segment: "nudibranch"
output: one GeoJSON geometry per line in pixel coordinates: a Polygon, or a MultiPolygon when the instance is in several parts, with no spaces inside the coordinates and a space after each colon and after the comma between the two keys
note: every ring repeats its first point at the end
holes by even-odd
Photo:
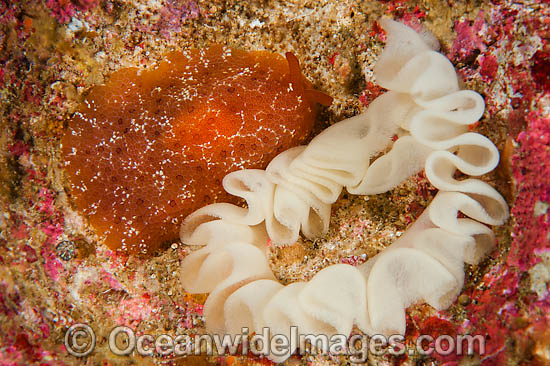
{"type": "Polygon", "coordinates": [[[112,249],[120,249],[130,253],[148,253],[178,236],[178,229],[184,217],[204,205],[218,201],[236,202],[222,189],[221,180],[229,172],[246,168],[263,168],[280,152],[302,143],[311,131],[316,115],[316,103],[330,105],[332,97],[313,89],[311,83],[302,75],[297,58],[291,53],[281,55],[266,51],[245,51],[217,45],[206,48],[171,53],[153,70],[127,68],[115,71],[105,85],[93,87],[78,110],[70,120],[68,129],[62,140],[62,155],[69,182],[71,199],[78,211],[86,216],[100,239],[112,249]]]}

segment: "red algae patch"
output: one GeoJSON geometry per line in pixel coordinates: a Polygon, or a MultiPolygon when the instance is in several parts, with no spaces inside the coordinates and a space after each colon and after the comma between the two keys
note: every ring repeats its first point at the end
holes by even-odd
{"type": "Polygon", "coordinates": [[[150,70],[127,68],[116,71],[105,85],[93,87],[69,123],[69,128],[62,140],[62,152],[65,170],[69,180],[71,200],[79,211],[86,216],[104,243],[113,249],[121,249],[130,253],[150,253],[166,242],[176,239],[180,223],[185,216],[204,205],[217,201],[231,201],[231,197],[222,190],[221,180],[229,172],[245,168],[263,168],[280,152],[303,142],[310,132],[315,118],[315,103],[330,104],[331,97],[310,88],[311,84],[301,75],[297,58],[289,52],[285,57],[266,51],[247,52],[217,45],[204,49],[170,53],[157,68],[150,70]]]}

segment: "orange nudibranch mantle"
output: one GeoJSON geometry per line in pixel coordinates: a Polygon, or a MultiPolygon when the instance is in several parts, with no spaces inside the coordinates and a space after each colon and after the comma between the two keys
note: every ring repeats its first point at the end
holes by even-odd
{"type": "Polygon", "coordinates": [[[236,202],[222,188],[221,181],[228,172],[246,168],[264,168],[280,152],[302,143],[311,131],[316,115],[316,103],[331,105],[331,96],[312,89],[311,84],[301,73],[297,58],[290,52],[285,57],[268,51],[246,51],[215,45],[208,48],[170,53],[155,69],[145,70],[127,68],[115,71],[105,85],[93,87],[69,122],[69,127],[62,140],[62,152],[65,170],[69,180],[71,200],[79,211],[86,216],[100,239],[112,249],[119,249],[131,253],[151,253],[164,243],[177,239],[179,226],[184,217],[200,207],[215,202],[236,202]]]}

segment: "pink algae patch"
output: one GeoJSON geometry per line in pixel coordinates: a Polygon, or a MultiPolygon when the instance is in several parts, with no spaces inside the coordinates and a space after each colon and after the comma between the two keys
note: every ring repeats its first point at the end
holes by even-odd
{"type": "Polygon", "coordinates": [[[17,239],[24,239],[28,237],[28,229],[26,225],[24,224],[20,224],[19,226],[15,227],[11,234],[12,238],[17,239]]]}
{"type": "Polygon", "coordinates": [[[54,281],[58,281],[60,273],[64,270],[63,264],[57,259],[56,254],[51,248],[44,248],[41,252],[41,256],[43,257],[44,261],[44,267],[46,274],[54,281]]]}
{"type": "Polygon", "coordinates": [[[510,254],[509,262],[523,270],[527,270],[538,261],[534,251],[550,250],[550,212],[538,211],[535,207],[540,207],[550,203],[550,167],[548,163],[550,159],[550,117],[544,117],[536,112],[532,112],[527,115],[528,125],[527,129],[519,134],[517,140],[520,145],[513,158],[513,176],[516,182],[518,195],[511,212],[515,219],[512,248],[510,254]]]}
{"type": "Polygon", "coordinates": [[[117,307],[110,310],[108,313],[115,323],[128,326],[137,326],[142,321],[151,319],[152,314],[159,313],[151,303],[150,298],[151,297],[146,294],[141,297],[137,297],[121,300],[117,307]]]}
{"type": "Polygon", "coordinates": [[[455,29],[457,36],[452,46],[450,54],[450,58],[455,59],[464,60],[468,58],[477,50],[480,52],[484,52],[487,48],[482,37],[482,33],[488,28],[483,18],[483,12],[480,12],[474,22],[472,23],[468,20],[455,23],[455,29]]]}
{"type": "Polygon", "coordinates": [[[497,75],[499,65],[496,57],[492,54],[488,54],[482,57],[480,55],[479,60],[481,66],[480,70],[480,74],[484,77],[485,81],[492,82],[497,75]]]}

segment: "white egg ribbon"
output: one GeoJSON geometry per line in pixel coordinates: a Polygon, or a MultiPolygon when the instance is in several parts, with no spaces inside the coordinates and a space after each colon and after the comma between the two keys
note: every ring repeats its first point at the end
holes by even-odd
{"type": "MultiPolygon", "coordinates": [[[[456,298],[464,284],[464,262],[475,264],[494,246],[494,234],[487,225],[501,225],[508,217],[508,207],[501,195],[488,184],[477,179],[455,180],[454,175],[457,170],[471,176],[479,176],[493,170],[499,161],[499,152],[491,141],[478,133],[469,132],[468,126],[479,120],[484,112],[484,101],[480,95],[470,90],[459,90],[457,75],[451,62],[435,50],[437,42],[395,21],[381,18],[380,23],[387,33],[387,44],[374,69],[377,82],[389,91],[374,100],[365,112],[329,127],[311,141],[309,145],[293,148],[278,155],[265,170],[242,170],[228,174],[223,181],[224,190],[247,201],[248,209],[220,202],[200,209],[188,216],[182,225],[180,233],[182,244],[204,246],[185,257],[182,263],[181,280],[186,291],[193,293],[209,293],[204,309],[207,331],[220,334],[238,334],[243,326],[258,334],[267,326],[272,334],[289,335],[291,326],[297,326],[300,334],[349,335],[354,324],[366,334],[405,334],[405,307],[422,300],[437,309],[446,309],[456,298]],[[320,271],[309,282],[299,282],[284,286],[277,282],[266,257],[268,239],[275,245],[293,244],[301,233],[310,240],[328,232],[330,208],[345,187],[349,193],[364,195],[386,192],[423,169],[439,192],[422,215],[402,236],[383,251],[358,267],[342,264],[332,265],[320,271]],[[374,155],[391,146],[391,151],[371,162],[374,155]],[[392,138],[398,131],[400,137],[392,144],[392,138]]],[[[280,362],[289,357],[299,346],[295,341],[284,355],[269,355],[270,360],[280,362]]]]}

